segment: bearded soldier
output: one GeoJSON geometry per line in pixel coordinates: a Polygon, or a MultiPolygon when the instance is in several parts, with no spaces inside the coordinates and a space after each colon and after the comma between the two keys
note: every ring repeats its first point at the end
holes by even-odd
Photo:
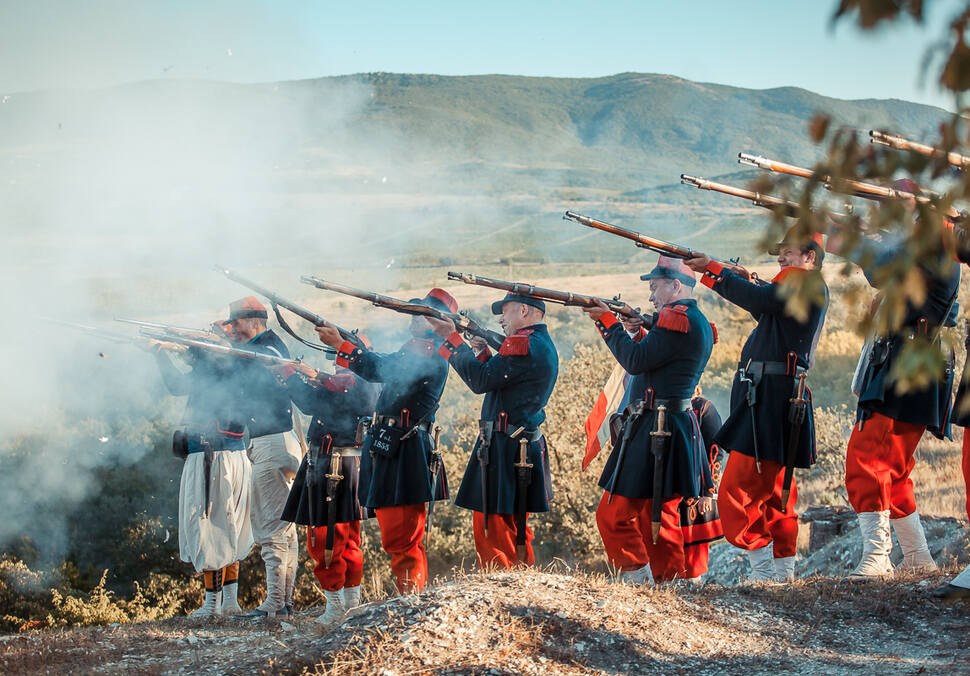
{"type": "Polygon", "coordinates": [[[685,533],[690,533],[693,516],[699,530],[709,530],[711,538],[695,537],[696,545],[720,535],[712,498],[715,489],[692,397],[714,345],[713,329],[691,297],[696,278],[679,260],[661,256],[656,267],[640,279],[650,282],[650,300],[658,311],[649,331],[642,330],[632,338],[603,303],[587,310],[618,363],[634,377],[630,387],[630,404],[622,411],[623,424],[599,482],[604,494],[597,509],[597,524],[611,565],[618,570],[621,579],[634,583],[692,578],[704,573],[706,557],[692,557],[690,572],[685,551],[685,533]],[[711,512],[712,519],[696,520],[698,510],[711,512]]]}
{"type": "MultiPolygon", "coordinates": [[[[343,339],[336,328],[329,324],[316,328],[322,342],[338,349],[337,364],[350,370],[366,381],[383,384],[376,406],[376,412],[366,436],[362,452],[359,483],[363,506],[374,511],[381,530],[382,546],[391,557],[391,567],[399,594],[418,592],[426,585],[428,576],[427,559],[423,538],[426,515],[426,501],[446,499],[447,491],[443,465],[434,458],[435,449],[431,432],[435,413],[447,379],[448,365],[437,354],[439,343],[424,316],[413,316],[409,327],[412,338],[395,353],[383,354],[359,347],[343,339]]],[[[408,301],[450,312],[457,312],[457,303],[447,292],[434,287],[425,298],[408,301]]]]}
{"type": "Polygon", "coordinates": [[[732,389],[730,415],[716,435],[715,442],[730,453],[718,491],[718,507],[727,541],[747,551],[751,568],[750,581],[793,580],[798,522],[795,510],[797,490],[793,476],[794,468],[809,468],[816,460],[814,425],[810,392],[805,386],[805,380],[824,321],[829,295],[820,271],[824,254],[820,234],[805,242],[797,240],[791,230],[783,241],[773,251],[781,270],[769,284],[757,284],[701,254],[685,262],[693,270],[703,274],[701,283],[750,313],[758,323],[743,346],[732,389]],[[783,293],[784,287],[802,286],[815,291],[806,315],[798,318],[788,311],[783,293]]]}
{"type": "Polygon", "coordinates": [[[308,526],[308,550],[315,563],[314,573],[326,596],[326,611],[315,620],[325,629],[340,621],[346,611],[359,605],[363,563],[360,535],[361,509],[358,496],[358,479],[360,456],[357,434],[359,421],[373,412],[377,396],[377,388],[347,369],[339,367],[334,375],[325,375],[305,365],[298,367],[282,366],[281,373],[292,401],[312,419],[307,434],[307,452],[297,474],[283,513],[284,520],[308,526]]]}
{"type": "Polygon", "coordinates": [[[239,561],[247,556],[253,544],[249,515],[251,466],[246,454],[245,421],[239,414],[240,394],[234,384],[231,361],[220,356],[166,342],[152,341],[161,375],[166,386],[173,395],[188,397],[181,427],[173,436],[173,452],[184,459],[179,495],[179,557],[204,574],[205,602],[201,608],[192,613],[195,618],[241,612],[237,598],[239,561]],[[176,367],[168,355],[178,351],[192,368],[186,373],[176,367]]]}
{"type": "Polygon", "coordinates": [[[455,501],[455,505],[473,511],[473,530],[478,561],[481,568],[510,568],[515,565],[534,565],[533,534],[527,523],[528,512],[548,512],[552,492],[546,443],[539,427],[545,419],[544,409],[558,376],[558,354],[543,321],[546,305],[539,299],[510,293],[490,306],[507,336],[496,354],[492,354],[483,340],[473,340],[474,348],[466,344],[450,320],[430,320],[436,332],[446,339],[439,352],[474,393],[485,394],[482,406],[479,437],[468,464],[455,501]]]}
{"type": "MultiPolygon", "coordinates": [[[[280,518],[291,484],[302,458],[300,443],[292,430],[292,409],[289,394],[276,374],[259,363],[239,362],[236,374],[242,388],[244,409],[251,438],[249,456],[253,466],[251,510],[250,514],[255,541],[260,545],[266,573],[267,594],[263,603],[247,615],[253,619],[288,615],[291,611],[299,549],[295,525],[280,518]]],[[[278,357],[289,358],[288,350],[280,338],[266,326],[267,309],[252,296],[230,303],[230,317],[225,323],[233,340],[241,346],[278,357]]]]}
{"type": "MultiPolygon", "coordinates": [[[[859,581],[892,574],[890,524],[896,533],[904,556],[902,565],[910,569],[930,571],[937,568],[929,551],[917,508],[910,473],[915,463],[914,452],[925,430],[943,439],[948,433],[953,374],[953,354],[939,340],[941,327],[954,325],[961,270],[941,246],[933,260],[917,263],[916,270],[925,287],[925,297],[919,302],[907,296],[902,326],[886,335],[877,336],[860,363],[859,377],[854,385],[859,395],[856,420],[848,443],[846,461],[846,487],[850,503],[857,513],[863,542],[863,556],[850,577],[859,581]],[[902,392],[897,391],[894,368],[909,345],[943,351],[946,365],[941,375],[923,387],[902,392]]],[[[860,264],[869,284],[878,289],[886,279],[883,272],[899,255],[898,248],[888,241],[865,237],[850,255],[850,259],[860,264]]],[[[919,189],[910,179],[894,182],[894,188],[915,194],[919,189]]],[[[829,250],[839,251],[841,244],[838,237],[831,237],[829,250]]]]}

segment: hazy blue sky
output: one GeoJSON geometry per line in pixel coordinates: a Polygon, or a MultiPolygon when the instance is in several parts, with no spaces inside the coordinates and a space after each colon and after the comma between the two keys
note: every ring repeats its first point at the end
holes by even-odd
{"type": "Polygon", "coordinates": [[[935,0],[928,27],[907,26],[863,35],[846,20],[833,31],[829,22],[836,0],[743,0],[554,2],[504,1],[332,2],[324,0],[0,0],[0,93],[68,86],[87,88],[153,78],[204,78],[244,82],[307,78],[370,71],[470,74],[492,73],[592,77],[627,71],[670,73],[690,79],[756,88],[793,85],[841,98],[899,98],[950,106],[932,81],[920,87],[920,66],[926,46],[944,35],[940,29],[953,11],[954,0],[935,0]]]}

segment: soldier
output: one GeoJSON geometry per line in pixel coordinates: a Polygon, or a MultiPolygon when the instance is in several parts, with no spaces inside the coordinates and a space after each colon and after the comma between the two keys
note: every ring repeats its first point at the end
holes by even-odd
{"type": "Polygon", "coordinates": [[[358,421],[373,412],[378,389],[346,369],[338,367],[337,372],[329,376],[304,365],[299,367],[282,366],[281,375],[293,402],[312,418],[307,434],[307,452],[298,471],[283,512],[284,520],[308,526],[308,550],[315,563],[314,573],[326,596],[326,611],[315,620],[325,629],[340,621],[346,611],[360,604],[360,587],[363,569],[363,556],[360,546],[361,509],[358,496],[358,477],[360,461],[360,447],[357,441],[358,421]]]}
{"type": "MultiPolygon", "coordinates": [[[[714,486],[701,432],[691,399],[714,345],[713,329],[691,297],[696,278],[680,261],[662,255],[654,269],[640,278],[650,283],[650,300],[658,312],[652,328],[632,338],[605,305],[584,309],[592,318],[617,362],[634,377],[630,387],[630,404],[624,409],[622,427],[598,484],[605,491],[597,509],[597,523],[610,562],[619,572],[620,579],[633,583],[693,578],[702,573],[696,556],[690,572],[685,554],[685,536],[699,508],[712,512],[714,486]],[[681,505],[688,523],[683,523],[681,505]]],[[[698,528],[718,528],[716,517],[698,528]]]]}
{"type": "Polygon", "coordinates": [[[173,452],[184,459],[179,492],[179,557],[204,574],[205,602],[192,616],[203,617],[241,612],[237,598],[239,561],[247,556],[253,544],[249,515],[251,468],[246,452],[244,419],[236,414],[240,397],[234,387],[230,360],[198,350],[162,341],[151,341],[164,383],[173,395],[188,397],[182,420],[182,428],[173,435],[173,452]],[[180,353],[192,367],[187,374],[175,366],[168,355],[172,352],[180,353]]]}
{"type": "Polygon", "coordinates": [[[450,320],[429,320],[438,335],[446,339],[439,350],[474,394],[485,394],[481,410],[480,435],[470,458],[455,500],[457,506],[473,511],[473,529],[478,562],[481,568],[510,568],[516,565],[534,565],[533,534],[527,525],[528,512],[547,512],[552,494],[546,443],[539,427],[545,419],[544,409],[558,376],[558,354],[543,321],[545,306],[542,300],[510,293],[490,306],[507,336],[496,355],[492,355],[484,340],[474,339],[471,348],[461,337],[450,320]]]}
{"type": "MultiPolygon", "coordinates": [[[[923,433],[928,430],[940,439],[948,434],[953,368],[952,350],[942,376],[924,387],[897,393],[893,371],[903,350],[910,344],[922,344],[932,349],[942,349],[939,337],[942,325],[954,325],[961,270],[941,248],[934,260],[918,264],[916,269],[925,286],[925,298],[919,303],[907,297],[902,325],[889,335],[875,337],[871,349],[860,361],[857,416],[848,444],[846,462],[846,487],[850,503],[857,513],[863,542],[863,556],[850,578],[860,580],[892,574],[890,523],[895,531],[904,555],[903,564],[906,568],[928,571],[938,568],[930,554],[917,510],[910,473],[915,463],[914,452],[923,433]]],[[[849,257],[860,265],[870,285],[878,289],[884,276],[882,272],[900,253],[890,242],[864,237],[849,257]]],[[[911,180],[903,179],[894,183],[896,189],[914,193],[920,189],[911,180]]],[[[829,251],[841,250],[840,237],[832,236],[829,243],[829,251]]]]}
{"type": "Polygon", "coordinates": [[[726,299],[751,313],[758,323],[743,346],[731,394],[731,414],[715,437],[717,445],[730,452],[719,488],[717,504],[727,540],[747,552],[751,568],[750,581],[793,581],[798,523],[796,511],[797,491],[792,472],[796,468],[809,468],[816,460],[814,425],[810,391],[804,388],[804,377],[811,364],[828,305],[828,291],[820,272],[824,254],[820,234],[805,243],[797,242],[791,230],[773,251],[781,270],[769,284],[754,283],[700,253],[685,264],[702,275],[701,282],[726,299]],[[782,288],[807,284],[818,291],[803,319],[788,313],[782,288]]]}
{"type": "MultiPolygon", "coordinates": [[[[342,339],[338,330],[329,324],[316,328],[322,342],[338,349],[337,364],[350,369],[364,380],[382,384],[375,415],[364,441],[359,480],[363,506],[375,512],[381,530],[382,546],[391,557],[391,567],[399,594],[418,592],[427,584],[427,558],[423,541],[427,501],[447,499],[447,488],[443,465],[433,461],[434,444],[431,434],[434,418],[448,375],[447,363],[437,355],[438,342],[424,316],[413,316],[409,327],[412,338],[395,353],[381,354],[362,348],[342,339]],[[439,474],[433,477],[432,465],[439,474]]],[[[434,287],[425,298],[409,301],[450,312],[457,312],[457,303],[447,292],[434,287]]]]}
{"type": "MultiPolygon", "coordinates": [[[[267,595],[263,602],[246,616],[255,619],[288,615],[291,611],[299,551],[299,543],[294,524],[280,519],[291,484],[302,458],[300,442],[293,432],[292,409],[289,394],[277,375],[259,363],[239,363],[236,376],[242,387],[247,424],[251,437],[249,455],[252,465],[251,523],[255,540],[260,546],[266,573],[267,595]]],[[[252,296],[230,303],[230,317],[225,323],[233,340],[246,348],[289,359],[289,351],[280,338],[266,326],[267,309],[252,296]]]]}

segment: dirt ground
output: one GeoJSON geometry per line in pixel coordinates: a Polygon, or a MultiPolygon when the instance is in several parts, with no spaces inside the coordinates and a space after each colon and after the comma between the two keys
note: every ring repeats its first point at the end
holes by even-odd
{"type": "MultiPolygon", "coordinates": [[[[952,564],[940,573],[927,576],[899,575],[891,580],[858,585],[836,577],[809,577],[792,584],[735,585],[677,583],[660,587],[633,587],[555,565],[544,570],[472,575],[433,584],[424,593],[368,604],[350,613],[342,624],[323,636],[316,633],[314,619],[321,609],[302,611],[287,621],[254,622],[225,618],[208,621],[179,618],[157,622],[59,631],[36,631],[0,637],[0,673],[194,674],[313,673],[326,674],[558,674],[687,673],[722,674],[970,674],[970,601],[946,605],[928,596],[956,570],[952,564]]],[[[953,546],[968,547],[965,528],[953,546]]]]}

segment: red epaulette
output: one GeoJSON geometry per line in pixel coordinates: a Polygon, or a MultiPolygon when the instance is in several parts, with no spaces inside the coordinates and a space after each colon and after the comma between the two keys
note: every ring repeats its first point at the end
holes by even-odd
{"type": "Polygon", "coordinates": [[[350,373],[338,373],[331,376],[324,381],[323,385],[328,391],[335,392],[345,392],[357,385],[357,380],[354,374],[350,373]]]}
{"type": "Polygon", "coordinates": [[[687,315],[687,306],[681,305],[676,305],[663,307],[659,314],[657,327],[681,333],[688,333],[690,324],[687,315]]]}
{"type": "Polygon", "coordinates": [[[710,321],[711,330],[712,328],[713,338],[713,342],[715,345],[718,341],[718,334],[717,329],[714,323],[710,321]]]}
{"type": "Polygon", "coordinates": [[[500,347],[499,355],[504,357],[513,356],[524,356],[529,354],[529,347],[531,331],[523,331],[508,337],[507,336],[500,347]]]}

